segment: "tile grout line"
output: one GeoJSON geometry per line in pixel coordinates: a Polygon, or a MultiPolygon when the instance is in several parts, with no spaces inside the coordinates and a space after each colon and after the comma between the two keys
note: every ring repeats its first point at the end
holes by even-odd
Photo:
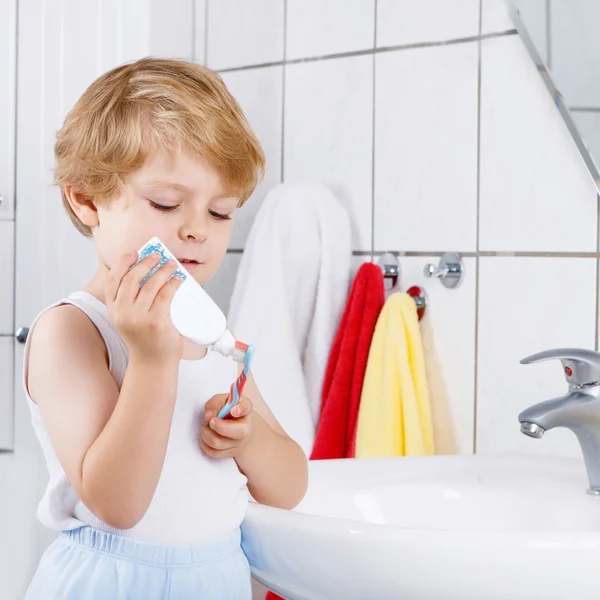
{"type": "Polygon", "coordinates": [[[600,107],[584,106],[570,106],[568,107],[571,112],[586,112],[595,113],[600,112],[600,107]]]}
{"type": "Polygon", "coordinates": [[[479,30],[477,76],[477,135],[476,170],[476,245],[477,256],[475,258],[475,296],[474,301],[475,305],[474,324],[474,385],[473,396],[474,400],[473,411],[473,453],[476,454],[477,450],[478,395],[478,371],[479,363],[478,358],[479,346],[478,342],[479,334],[479,298],[480,288],[479,284],[480,276],[480,208],[481,174],[480,170],[481,164],[481,90],[482,68],[482,42],[481,38],[482,26],[482,10],[483,0],[479,0],[479,30]]]}
{"type": "MultiPolygon", "coordinates": [[[[463,252],[457,251],[460,256],[466,258],[480,258],[484,257],[499,258],[600,258],[600,249],[599,251],[587,252],[520,251],[482,251],[478,252],[468,251],[463,252]]],[[[387,252],[394,254],[397,258],[408,257],[430,257],[441,256],[444,251],[440,250],[412,251],[384,250],[352,250],[353,256],[366,256],[370,255],[379,256],[387,252]]],[[[226,251],[232,254],[243,253],[244,248],[230,248],[226,251]]]]}
{"type": "Polygon", "coordinates": [[[318,56],[278,61],[273,61],[216,70],[220,73],[225,73],[242,71],[254,69],[313,62],[346,58],[414,49],[455,45],[475,42],[488,39],[500,38],[510,36],[517,35],[516,29],[501,32],[468,37],[436,42],[426,42],[393,46],[384,47],[318,56]]]}
{"type": "MultiPolygon", "coordinates": [[[[372,147],[371,198],[371,260],[373,260],[373,254],[375,250],[375,219],[376,215],[375,192],[375,168],[376,157],[375,153],[376,125],[376,55],[373,51],[372,74],[372,147]]],[[[373,50],[377,48],[377,26],[378,0],[374,0],[374,25],[373,50]]]]}

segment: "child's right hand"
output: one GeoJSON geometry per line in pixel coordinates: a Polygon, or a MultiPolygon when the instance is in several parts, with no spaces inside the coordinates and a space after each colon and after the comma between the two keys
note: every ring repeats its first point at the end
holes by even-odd
{"type": "Polygon", "coordinates": [[[169,280],[176,268],[175,261],[169,261],[163,265],[140,287],[140,283],[159,262],[161,257],[156,253],[151,254],[132,267],[137,260],[137,253],[133,252],[124,256],[114,268],[109,270],[106,287],[106,301],[109,317],[123,338],[131,355],[146,360],[162,361],[168,359],[180,359],[182,352],[182,341],[181,336],[174,326],[170,316],[170,305],[176,291],[181,283],[181,278],[176,276],[169,280]]]}

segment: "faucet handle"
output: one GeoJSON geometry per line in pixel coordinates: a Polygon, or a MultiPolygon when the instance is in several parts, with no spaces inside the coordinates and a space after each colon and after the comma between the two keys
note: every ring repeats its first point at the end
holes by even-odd
{"type": "Polygon", "coordinates": [[[552,359],[560,359],[562,364],[566,380],[570,385],[578,387],[587,387],[600,385],[600,353],[591,350],[572,348],[559,348],[536,353],[525,358],[520,361],[521,364],[530,364],[544,361],[552,359]]]}

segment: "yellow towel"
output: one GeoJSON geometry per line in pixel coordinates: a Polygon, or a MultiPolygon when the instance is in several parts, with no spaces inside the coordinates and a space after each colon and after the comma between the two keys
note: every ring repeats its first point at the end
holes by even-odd
{"type": "Polygon", "coordinates": [[[423,351],[415,302],[413,298],[404,293],[393,293],[387,300],[378,319],[370,348],[359,410],[356,440],[356,457],[422,456],[434,454],[433,427],[423,351]]]}

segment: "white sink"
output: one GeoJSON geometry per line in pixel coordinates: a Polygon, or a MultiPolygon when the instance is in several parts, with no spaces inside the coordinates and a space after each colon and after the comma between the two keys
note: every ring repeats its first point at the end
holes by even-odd
{"type": "Polygon", "coordinates": [[[587,494],[587,478],[583,460],[517,456],[452,456],[444,457],[311,461],[308,495],[293,512],[251,503],[243,528],[244,546],[255,578],[287,599],[441,600],[445,599],[468,600],[580,600],[600,597],[600,499],[587,494]]]}

